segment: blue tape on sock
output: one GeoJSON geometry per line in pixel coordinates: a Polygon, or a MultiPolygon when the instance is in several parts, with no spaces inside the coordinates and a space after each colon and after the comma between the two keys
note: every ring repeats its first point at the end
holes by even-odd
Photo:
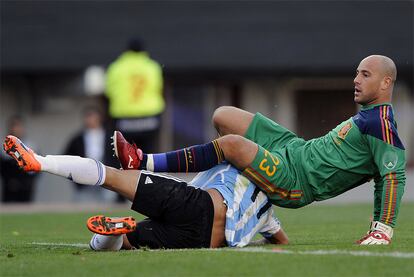
{"type": "Polygon", "coordinates": [[[154,167],[154,171],[157,172],[168,172],[167,157],[168,156],[164,153],[159,153],[161,154],[153,154],[154,167]]]}

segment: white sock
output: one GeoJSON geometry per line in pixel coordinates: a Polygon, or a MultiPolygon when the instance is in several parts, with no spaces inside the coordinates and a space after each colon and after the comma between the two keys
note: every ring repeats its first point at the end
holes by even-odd
{"type": "Polygon", "coordinates": [[[112,236],[107,236],[98,234],[94,234],[89,244],[91,249],[97,251],[109,250],[116,251],[120,250],[122,246],[123,242],[123,240],[122,235],[112,236]]]}
{"type": "Polygon", "coordinates": [[[147,154],[147,157],[146,170],[150,171],[154,171],[154,163],[153,154],[147,154]]]}
{"type": "Polygon", "coordinates": [[[89,158],[83,158],[78,156],[58,155],[48,155],[44,157],[43,156],[35,155],[36,160],[41,164],[41,170],[47,172],[70,179],[79,184],[90,185],[101,185],[104,183],[106,175],[106,169],[104,165],[100,162],[89,158]]]}

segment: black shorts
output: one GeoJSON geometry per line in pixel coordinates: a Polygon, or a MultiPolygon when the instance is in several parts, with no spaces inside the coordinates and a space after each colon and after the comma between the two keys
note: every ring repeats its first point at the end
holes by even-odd
{"type": "Polygon", "coordinates": [[[146,247],[155,249],[160,248],[206,248],[210,247],[211,234],[214,217],[214,208],[212,200],[209,194],[205,191],[189,186],[184,182],[174,178],[146,171],[142,171],[139,179],[136,194],[131,209],[148,217],[148,218],[138,223],[135,231],[127,234],[127,237],[132,246],[137,248],[142,247],[146,247]]]}

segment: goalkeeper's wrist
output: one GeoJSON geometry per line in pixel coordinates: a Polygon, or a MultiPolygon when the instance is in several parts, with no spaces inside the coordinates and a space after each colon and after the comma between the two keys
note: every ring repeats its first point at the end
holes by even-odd
{"type": "Polygon", "coordinates": [[[381,232],[385,234],[391,239],[393,235],[393,229],[392,227],[378,221],[372,221],[371,224],[370,228],[370,232],[377,231],[381,232]]]}

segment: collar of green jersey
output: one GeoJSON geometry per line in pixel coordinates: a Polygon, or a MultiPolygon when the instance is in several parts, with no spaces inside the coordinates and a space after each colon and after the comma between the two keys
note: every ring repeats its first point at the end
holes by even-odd
{"type": "Polygon", "coordinates": [[[363,107],[360,109],[365,110],[371,109],[378,106],[380,106],[387,105],[392,107],[392,104],[388,102],[383,102],[385,103],[374,104],[361,106],[363,107]]]}

